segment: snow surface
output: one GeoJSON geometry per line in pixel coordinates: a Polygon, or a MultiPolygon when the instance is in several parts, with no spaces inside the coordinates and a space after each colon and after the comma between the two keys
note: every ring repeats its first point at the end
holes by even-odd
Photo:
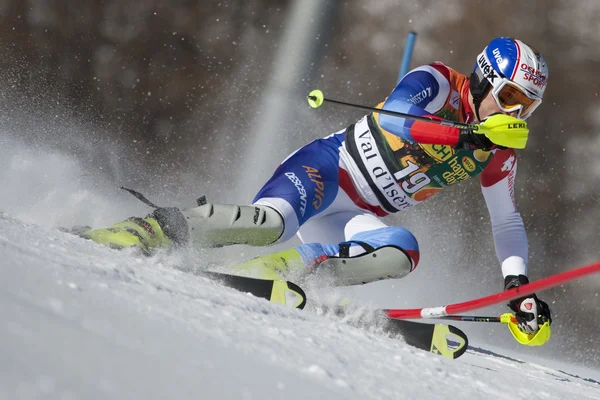
{"type": "Polygon", "coordinates": [[[471,343],[474,347],[458,360],[450,360],[413,348],[398,340],[305,310],[293,310],[220,286],[201,277],[175,268],[188,260],[188,255],[158,255],[149,259],[110,249],[56,230],[25,223],[4,213],[0,215],[0,399],[272,399],[443,399],[600,399],[600,371],[553,363],[529,363],[514,355],[501,354],[485,343],[471,343]]]}

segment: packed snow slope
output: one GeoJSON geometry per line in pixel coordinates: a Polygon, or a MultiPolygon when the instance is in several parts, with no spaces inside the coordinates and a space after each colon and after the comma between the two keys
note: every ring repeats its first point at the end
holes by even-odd
{"type": "MultiPolygon", "coordinates": [[[[293,310],[218,285],[202,277],[175,268],[190,262],[188,254],[163,254],[149,259],[113,250],[59,231],[25,223],[4,213],[0,215],[0,399],[256,399],[275,398],[298,399],[442,399],[600,399],[600,380],[596,370],[573,371],[574,366],[552,368],[484,351],[470,351],[458,360],[450,360],[413,348],[398,340],[305,310],[293,310]]],[[[482,344],[472,343],[477,347],[489,348],[482,344]]]]}

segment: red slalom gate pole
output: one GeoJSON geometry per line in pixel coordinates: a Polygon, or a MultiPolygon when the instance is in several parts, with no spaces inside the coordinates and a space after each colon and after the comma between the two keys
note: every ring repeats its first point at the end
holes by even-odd
{"type": "Polygon", "coordinates": [[[600,261],[593,264],[560,273],[514,288],[488,296],[464,302],[442,306],[434,307],[411,309],[388,309],[384,311],[389,318],[403,319],[438,318],[450,315],[462,313],[504,302],[519,298],[533,293],[541,291],[578,279],[585,276],[600,272],[600,261]]]}

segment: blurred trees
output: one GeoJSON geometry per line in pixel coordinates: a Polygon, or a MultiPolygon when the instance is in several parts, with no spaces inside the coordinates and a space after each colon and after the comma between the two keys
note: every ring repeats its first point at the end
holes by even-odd
{"type": "MultiPolygon", "coordinates": [[[[233,70],[246,67],[250,78],[255,74],[250,70],[257,67],[248,65],[248,54],[256,53],[267,63],[269,48],[275,45],[286,2],[266,0],[218,2],[141,0],[137,1],[97,0],[10,1],[0,3],[0,48],[2,55],[0,75],[5,86],[12,87],[12,107],[33,108],[41,106],[59,109],[64,113],[91,121],[97,126],[109,128],[106,132],[145,142],[150,148],[163,147],[166,142],[184,148],[192,135],[196,137],[213,131],[218,118],[214,118],[221,93],[232,89],[230,80],[233,70]],[[266,40],[257,40],[253,31],[267,32],[272,29],[266,40]],[[189,119],[199,116],[202,125],[188,128],[189,119]]],[[[165,150],[159,156],[174,156],[165,150]]]]}

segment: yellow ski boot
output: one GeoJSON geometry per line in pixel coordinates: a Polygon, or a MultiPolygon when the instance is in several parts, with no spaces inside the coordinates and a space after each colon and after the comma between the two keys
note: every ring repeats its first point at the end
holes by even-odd
{"type": "Polygon", "coordinates": [[[157,248],[169,248],[173,243],[165,234],[156,219],[150,215],[145,219],[133,217],[114,225],[110,228],[100,229],[94,229],[78,226],[73,228],[71,231],[79,236],[107,246],[115,249],[119,249],[135,247],[139,248],[144,254],[150,254],[151,250],[157,248]]]}
{"type": "Polygon", "coordinates": [[[305,265],[300,254],[294,247],[280,252],[257,257],[244,263],[233,266],[232,269],[245,275],[261,279],[272,279],[281,280],[292,279],[291,277],[304,274],[306,270],[305,265]]]}

